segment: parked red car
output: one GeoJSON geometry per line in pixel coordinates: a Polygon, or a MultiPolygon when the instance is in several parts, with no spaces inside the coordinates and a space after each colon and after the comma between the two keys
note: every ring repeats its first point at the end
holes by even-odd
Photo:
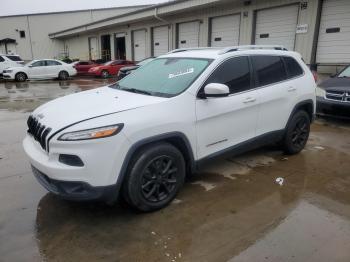
{"type": "Polygon", "coordinates": [[[127,66],[134,65],[134,63],[130,61],[124,60],[113,60],[115,61],[110,61],[105,63],[105,64],[93,67],[89,69],[88,74],[96,76],[106,78],[113,75],[117,75],[120,69],[121,68],[127,66]]]}
{"type": "Polygon", "coordinates": [[[77,74],[80,75],[88,74],[89,69],[93,68],[94,67],[101,65],[93,61],[77,61],[72,63],[74,68],[77,70],[77,74]]]}

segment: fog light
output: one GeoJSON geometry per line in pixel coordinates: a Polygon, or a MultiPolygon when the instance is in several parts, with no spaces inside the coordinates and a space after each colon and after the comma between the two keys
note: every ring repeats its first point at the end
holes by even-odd
{"type": "Polygon", "coordinates": [[[60,154],[59,157],[59,162],[60,162],[67,165],[71,166],[75,166],[80,167],[84,166],[84,164],[81,159],[77,156],[76,155],[60,154]]]}

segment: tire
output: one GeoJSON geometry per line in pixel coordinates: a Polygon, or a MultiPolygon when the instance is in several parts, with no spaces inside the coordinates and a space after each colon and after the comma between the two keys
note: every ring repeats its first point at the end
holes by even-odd
{"type": "Polygon", "coordinates": [[[69,76],[68,72],[64,71],[60,71],[58,75],[58,79],[61,80],[66,80],[70,77],[69,76]]]}
{"type": "Polygon", "coordinates": [[[27,79],[27,75],[25,73],[21,72],[17,73],[15,76],[15,80],[19,82],[23,82],[27,79]]]}
{"type": "Polygon", "coordinates": [[[109,72],[106,70],[102,70],[101,73],[101,77],[104,78],[108,78],[109,76],[109,72]]]}
{"type": "Polygon", "coordinates": [[[170,144],[166,143],[157,143],[142,148],[133,158],[128,169],[128,173],[123,185],[123,197],[132,207],[140,211],[147,212],[157,210],[165,207],[173,200],[184,183],[186,171],[185,162],[183,156],[179,150],[170,144]]]}
{"type": "Polygon", "coordinates": [[[284,138],[282,142],[283,148],[285,153],[290,155],[299,153],[305,146],[307,142],[309,136],[310,130],[310,118],[307,112],[300,110],[295,113],[292,117],[288,124],[286,132],[284,138]]]}

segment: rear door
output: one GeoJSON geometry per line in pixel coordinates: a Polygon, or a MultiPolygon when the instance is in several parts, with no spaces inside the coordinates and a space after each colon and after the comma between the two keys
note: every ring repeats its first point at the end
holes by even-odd
{"type": "Polygon", "coordinates": [[[198,47],[199,45],[199,35],[200,25],[199,21],[195,21],[191,22],[187,22],[178,24],[178,42],[177,44],[178,48],[185,48],[198,47]]]}
{"type": "Polygon", "coordinates": [[[62,64],[60,62],[53,60],[46,60],[46,76],[51,78],[55,78],[58,77],[59,72],[62,70],[62,64]]]}
{"type": "Polygon", "coordinates": [[[230,95],[226,97],[201,99],[197,97],[196,104],[196,110],[197,124],[196,122],[198,155],[199,159],[203,158],[207,156],[228,148],[255,137],[258,109],[258,93],[254,88],[252,80],[249,60],[247,56],[230,58],[217,67],[215,70],[204,84],[200,92],[203,92],[204,86],[210,83],[217,83],[226,84],[230,89],[230,95]]]}
{"type": "Polygon", "coordinates": [[[284,129],[290,114],[297,98],[298,88],[301,85],[296,82],[297,76],[295,75],[289,79],[283,58],[279,56],[265,55],[257,55],[251,57],[253,67],[255,72],[256,84],[260,99],[257,126],[257,136],[267,133],[284,129]]]}

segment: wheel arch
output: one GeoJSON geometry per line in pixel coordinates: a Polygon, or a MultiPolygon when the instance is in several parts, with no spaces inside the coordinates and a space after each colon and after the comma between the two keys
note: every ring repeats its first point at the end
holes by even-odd
{"type": "Polygon", "coordinates": [[[113,198],[113,200],[117,200],[119,194],[133,156],[140,150],[144,147],[154,143],[165,142],[170,144],[177,148],[183,155],[186,163],[187,172],[193,172],[195,169],[195,163],[193,151],[187,136],[180,132],[172,132],[158,135],[143,139],[133,144],[128,151],[124,160],[116,182],[116,191],[115,189],[116,194],[113,198]]]}
{"type": "Polygon", "coordinates": [[[15,79],[17,75],[21,73],[25,75],[27,80],[28,78],[28,74],[26,72],[22,71],[18,71],[15,75],[15,79]]]}
{"type": "Polygon", "coordinates": [[[312,99],[308,99],[303,101],[302,101],[296,104],[293,109],[286,124],[286,128],[285,126],[286,129],[288,125],[289,124],[292,117],[297,111],[302,110],[306,111],[307,112],[309,116],[311,121],[315,120],[314,119],[315,114],[314,109],[314,102],[312,99]]]}

